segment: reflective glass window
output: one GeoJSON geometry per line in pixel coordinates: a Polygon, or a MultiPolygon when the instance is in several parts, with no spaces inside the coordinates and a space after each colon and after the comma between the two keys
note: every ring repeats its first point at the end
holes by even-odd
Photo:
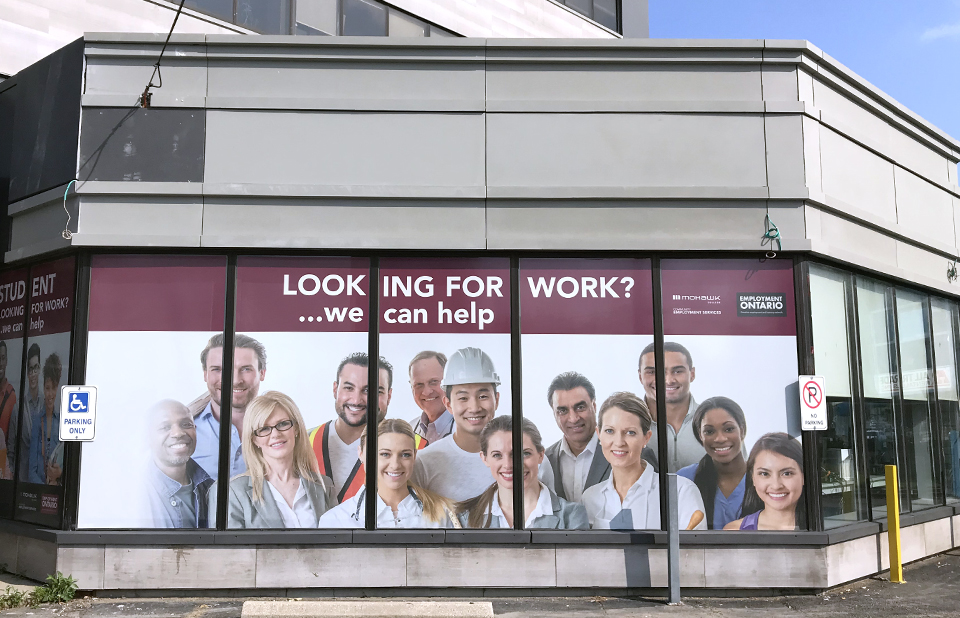
{"type": "Polygon", "coordinates": [[[863,504],[863,485],[859,469],[856,437],[857,423],[853,409],[851,382],[848,319],[846,296],[849,274],[813,264],[810,268],[810,284],[814,353],[816,374],[824,378],[828,419],[828,430],[818,432],[822,497],[821,502],[825,528],[830,528],[861,519],[867,514],[863,504]]]}
{"type": "Polygon", "coordinates": [[[934,385],[929,359],[928,345],[930,334],[925,296],[899,289],[896,293],[900,359],[904,444],[906,456],[906,464],[912,511],[936,505],[937,490],[933,465],[934,452],[931,402],[934,385]]]}
{"type": "Polygon", "coordinates": [[[342,27],[341,34],[345,36],[385,36],[387,32],[387,9],[382,4],[368,0],[342,0],[342,27]]]}
{"type": "Polygon", "coordinates": [[[943,482],[947,503],[953,503],[960,500],[960,404],[958,398],[956,358],[957,344],[955,325],[957,308],[955,303],[934,296],[931,300],[931,309],[936,367],[935,372],[939,410],[941,416],[943,459],[943,482]]]}

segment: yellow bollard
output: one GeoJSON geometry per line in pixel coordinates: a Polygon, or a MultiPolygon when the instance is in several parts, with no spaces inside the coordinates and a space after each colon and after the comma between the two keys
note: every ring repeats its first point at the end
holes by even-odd
{"type": "Polygon", "coordinates": [[[901,553],[899,502],[899,492],[897,470],[897,466],[888,464],[885,468],[886,482],[886,498],[888,529],[889,558],[890,566],[890,581],[894,583],[904,583],[901,553]]]}

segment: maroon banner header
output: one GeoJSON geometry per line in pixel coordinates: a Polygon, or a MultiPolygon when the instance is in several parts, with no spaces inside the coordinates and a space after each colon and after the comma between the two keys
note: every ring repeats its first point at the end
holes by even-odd
{"type": "Polygon", "coordinates": [[[380,273],[380,328],[382,333],[510,333],[510,279],[509,258],[467,258],[457,259],[397,258],[381,260],[380,273]]]}
{"type": "Polygon", "coordinates": [[[0,273],[0,340],[23,338],[23,333],[27,302],[28,270],[23,268],[0,273]]]}
{"type": "Polygon", "coordinates": [[[793,267],[792,260],[766,260],[762,262],[756,259],[690,260],[661,260],[664,333],[668,335],[795,336],[796,330],[793,267]]]}
{"type": "Polygon", "coordinates": [[[292,257],[242,257],[238,259],[237,278],[237,330],[243,332],[366,332],[368,328],[369,288],[369,260],[364,258],[318,257],[314,258],[292,257]]]}
{"type": "Polygon", "coordinates": [[[653,334],[652,277],[651,262],[647,259],[610,259],[562,258],[552,259],[535,258],[520,260],[521,330],[523,334],[616,334],[647,335],[653,334]]]}
{"type": "Polygon", "coordinates": [[[226,258],[216,256],[153,256],[105,255],[92,257],[89,317],[89,330],[94,331],[207,331],[223,331],[226,288],[226,258]]]}
{"type": "Polygon", "coordinates": [[[75,286],[75,259],[73,256],[32,266],[30,272],[30,320],[28,336],[34,336],[65,332],[70,332],[72,327],[73,305],[73,298],[75,286]]]}

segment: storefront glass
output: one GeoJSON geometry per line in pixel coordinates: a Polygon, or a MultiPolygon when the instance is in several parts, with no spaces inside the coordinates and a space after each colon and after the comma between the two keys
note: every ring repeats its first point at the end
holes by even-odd
{"type": "Polygon", "coordinates": [[[452,527],[487,528],[512,527],[513,439],[511,360],[511,299],[510,266],[508,258],[457,258],[443,259],[391,258],[380,261],[380,355],[397,370],[397,390],[390,399],[390,408],[380,410],[387,418],[377,435],[377,528],[413,527],[418,528],[452,527]]]}
{"type": "Polygon", "coordinates": [[[957,384],[957,367],[956,363],[957,345],[956,329],[957,317],[957,304],[934,296],[931,300],[931,309],[936,367],[935,376],[940,417],[943,455],[943,484],[947,503],[956,503],[960,498],[960,407],[957,384]]]}
{"type": "MultiPolygon", "coordinates": [[[[661,467],[693,480],[714,504],[714,521],[722,510],[733,520],[724,527],[744,530],[795,527],[806,529],[803,455],[800,437],[797,351],[793,264],[790,260],[731,259],[721,260],[675,260],[661,261],[663,309],[666,423],[658,423],[661,467]],[[707,488],[701,471],[712,468],[712,485],[707,488]],[[737,510],[735,496],[743,491],[742,506],[737,510]]],[[[654,402],[653,382],[646,378],[644,384],[648,401],[654,402]]],[[[681,515],[681,528],[687,523],[681,515]]]]}
{"type": "Polygon", "coordinates": [[[859,469],[859,456],[856,437],[858,422],[854,413],[851,381],[847,297],[850,275],[843,272],[818,265],[810,265],[810,284],[815,373],[824,378],[828,421],[827,429],[816,434],[819,441],[821,488],[821,506],[825,528],[829,529],[866,518],[864,490],[859,469]]]}
{"type": "MultiPolygon", "coordinates": [[[[878,282],[857,277],[857,301],[860,351],[864,404],[864,428],[866,441],[867,474],[873,518],[882,518],[886,516],[885,465],[896,465],[898,461],[898,429],[894,413],[894,397],[897,387],[897,366],[892,362],[894,357],[891,349],[892,309],[888,300],[888,287],[878,282]]],[[[901,494],[905,492],[905,475],[901,472],[901,494]]],[[[909,510],[909,502],[901,504],[901,510],[909,510]]]]}
{"type": "MultiPolygon", "coordinates": [[[[325,513],[354,498],[364,484],[364,470],[359,451],[360,435],[366,425],[368,405],[368,360],[369,260],[365,258],[315,257],[240,257],[237,266],[235,362],[239,369],[234,378],[234,419],[242,445],[242,467],[231,471],[228,513],[228,528],[302,528],[335,527],[325,513]],[[242,419],[237,424],[237,414],[242,409],[242,419]]],[[[392,374],[387,366],[380,372],[382,411],[388,405],[392,374]]]]}
{"type": "Polygon", "coordinates": [[[75,258],[69,257],[35,265],[30,268],[29,321],[25,345],[28,350],[24,371],[27,376],[27,396],[21,405],[17,460],[18,478],[14,518],[51,527],[59,526],[63,504],[63,445],[59,440],[60,386],[69,384],[69,368],[74,309],[73,304],[75,288],[75,258]]]}
{"type": "Polygon", "coordinates": [[[938,503],[939,488],[935,478],[933,463],[934,451],[934,435],[930,403],[935,400],[934,387],[934,375],[930,363],[930,354],[928,346],[931,336],[927,311],[927,297],[900,289],[896,289],[900,362],[904,442],[906,461],[906,469],[909,485],[911,510],[915,511],[933,506],[938,503]]]}
{"type": "MultiPolygon", "coordinates": [[[[661,529],[659,477],[656,471],[657,454],[646,446],[653,413],[644,391],[644,362],[653,370],[653,310],[651,261],[640,259],[524,259],[520,261],[521,350],[523,371],[522,400],[524,415],[538,431],[534,433],[524,426],[524,441],[532,433],[530,456],[551,470],[551,478],[543,477],[543,486],[550,489],[552,504],[539,506],[540,484],[531,487],[534,475],[525,476],[527,527],[651,529],[661,529]],[[631,488],[628,500],[621,504],[614,481],[631,488]]],[[[687,494],[696,490],[692,483],[686,483],[687,494]]]]}
{"type": "MultiPolygon", "coordinates": [[[[28,269],[24,268],[0,273],[0,430],[3,436],[0,442],[0,516],[11,517],[15,491],[14,472],[16,468],[16,456],[18,451],[26,452],[29,446],[29,433],[26,437],[26,446],[18,448],[20,437],[18,433],[20,406],[22,402],[23,385],[22,378],[26,377],[23,371],[23,355],[29,274],[28,269]]],[[[39,396],[39,381],[34,391],[35,396],[39,396]]],[[[32,376],[39,377],[39,371],[32,376]]]]}
{"type": "MultiPolygon", "coordinates": [[[[226,258],[219,257],[94,255],[91,265],[86,383],[99,389],[96,439],[82,445],[78,524],[82,528],[213,528],[216,524],[215,481],[219,473],[220,411],[226,269],[226,258]]],[[[234,435],[235,450],[240,444],[234,435]]]]}

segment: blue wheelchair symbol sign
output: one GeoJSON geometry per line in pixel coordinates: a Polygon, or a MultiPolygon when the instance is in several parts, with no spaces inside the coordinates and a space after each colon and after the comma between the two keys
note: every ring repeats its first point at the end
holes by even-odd
{"type": "Polygon", "coordinates": [[[89,411],[89,393],[85,392],[79,392],[77,393],[70,393],[69,408],[69,412],[74,413],[85,413],[89,411]]]}

